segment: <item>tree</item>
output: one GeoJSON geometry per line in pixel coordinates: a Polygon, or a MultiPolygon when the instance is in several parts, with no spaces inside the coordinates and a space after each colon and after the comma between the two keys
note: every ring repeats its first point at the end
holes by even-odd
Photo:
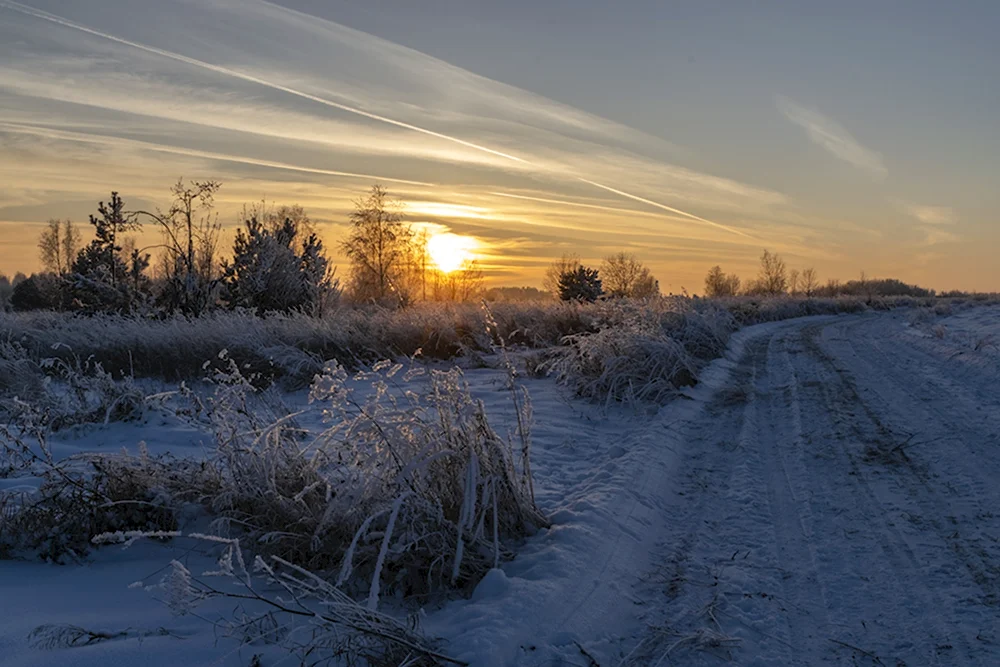
{"type": "Polygon", "coordinates": [[[720,266],[717,265],[711,268],[705,278],[705,295],[710,298],[727,297],[734,296],[739,293],[740,287],[740,278],[734,274],[728,275],[723,272],[720,266]]]}
{"type": "Polygon", "coordinates": [[[18,282],[13,288],[10,297],[10,304],[13,310],[18,311],[43,310],[57,310],[61,308],[63,299],[62,277],[52,273],[34,274],[27,278],[18,282]]]}
{"type": "Polygon", "coordinates": [[[350,220],[352,226],[348,238],[341,242],[341,249],[351,262],[350,284],[355,300],[387,301],[393,295],[398,302],[404,302],[409,298],[404,289],[403,280],[407,262],[412,255],[411,245],[413,234],[409,226],[403,224],[398,203],[391,199],[387,190],[376,183],[367,196],[356,201],[350,220]]]}
{"type": "Polygon", "coordinates": [[[563,254],[560,259],[556,260],[547,268],[543,281],[543,289],[555,297],[560,294],[559,285],[560,280],[564,274],[576,271],[581,265],[581,261],[579,256],[575,254],[563,254]]]}
{"type": "Polygon", "coordinates": [[[410,272],[412,279],[413,286],[411,291],[415,293],[419,291],[421,300],[427,301],[427,277],[430,270],[428,264],[431,258],[428,248],[429,242],[429,234],[426,228],[413,236],[411,244],[410,272]]]}
{"type": "Polygon", "coordinates": [[[619,252],[605,258],[600,271],[603,287],[607,294],[618,297],[643,298],[659,295],[659,288],[658,283],[651,273],[633,253],[619,252]]]}
{"type": "Polygon", "coordinates": [[[226,288],[226,300],[231,307],[254,308],[262,312],[288,312],[294,310],[304,310],[320,315],[326,299],[337,289],[322,243],[315,233],[303,235],[294,221],[287,219],[279,225],[266,225],[255,218],[245,221],[245,229],[238,230],[234,241],[232,262],[223,263],[222,280],[226,288]]]}
{"type": "Polygon", "coordinates": [[[810,267],[802,271],[800,286],[802,292],[807,297],[813,297],[819,286],[817,274],[814,268],[810,267]]]}
{"type": "Polygon", "coordinates": [[[797,295],[799,292],[800,278],[800,274],[797,269],[793,269],[789,274],[788,285],[788,292],[793,295],[797,295]]]}
{"type": "Polygon", "coordinates": [[[469,260],[459,269],[447,272],[441,271],[435,271],[435,298],[439,300],[462,302],[470,301],[479,297],[482,291],[484,279],[484,273],[479,267],[478,260],[469,260]]]}
{"type": "Polygon", "coordinates": [[[10,279],[4,274],[0,274],[0,312],[6,309],[13,291],[13,286],[10,279]]]}
{"type": "Polygon", "coordinates": [[[760,267],[756,283],[757,291],[769,295],[778,295],[786,292],[788,284],[787,274],[785,262],[777,255],[771,253],[765,249],[760,260],[760,267]]]}
{"type": "Polygon", "coordinates": [[[122,234],[140,229],[141,225],[135,216],[125,211],[124,202],[117,192],[112,192],[109,204],[99,202],[98,211],[101,217],[90,215],[90,224],[94,227],[95,239],[79,253],[74,264],[80,263],[82,258],[84,271],[78,270],[75,265],[73,271],[97,278],[98,272],[103,272],[102,280],[115,288],[128,272],[127,265],[120,258],[122,234]]]}
{"type": "Polygon", "coordinates": [[[50,219],[47,224],[47,229],[43,231],[38,243],[41,261],[46,271],[61,276],[69,272],[77,252],[79,238],[71,221],[67,220],[50,219]]]}
{"type": "Polygon", "coordinates": [[[113,192],[109,204],[100,201],[98,209],[100,217],[90,215],[90,223],[94,226],[95,238],[77,254],[72,267],[73,278],[73,299],[79,306],[90,309],[107,310],[131,309],[146,294],[137,288],[147,284],[139,279],[148,265],[149,256],[133,248],[131,257],[123,258],[124,233],[140,229],[141,225],[134,214],[126,213],[123,201],[117,192],[113,192]]]}
{"type": "Polygon", "coordinates": [[[603,294],[602,285],[598,270],[580,265],[574,270],[570,270],[560,276],[558,287],[560,298],[565,301],[576,300],[590,302],[594,302],[603,294]]]}
{"type": "Polygon", "coordinates": [[[159,226],[163,234],[165,283],[159,297],[160,304],[170,310],[178,309],[188,314],[198,315],[212,304],[218,281],[215,272],[215,258],[221,226],[213,213],[214,196],[222,185],[217,181],[193,181],[186,185],[180,179],[171,189],[173,200],[168,211],[140,211],[136,214],[149,217],[159,226]]]}

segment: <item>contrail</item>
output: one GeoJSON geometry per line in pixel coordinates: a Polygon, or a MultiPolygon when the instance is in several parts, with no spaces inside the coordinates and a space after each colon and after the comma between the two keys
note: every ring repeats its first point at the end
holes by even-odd
{"type": "MultiPolygon", "coordinates": [[[[343,111],[454,143],[522,164],[540,167],[528,160],[452,136],[336,102],[254,76],[177,53],[129,40],[76,23],[50,13],[10,0],[0,0],[0,6],[30,16],[189,65],[263,86],[343,111]]],[[[576,176],[579,181],[615,194],[662,209],[743,237],[752,238],[749,234],[666,205],[576,176]]]]}
{"type": "Polygon", "coordinates": [[[8,129],[21,133],[83,143],[112,144],[120,144],[158,152],[231,162],[291,171],[398,183],[400,184],[435,187],[433,183],[358,173],[299,166],[281,162],[258,159],[200,150],[169,146],[120,137],[110,137],[55,129],[9,122],[0,121],[0,129],[8,129]]]}
{"type": "Polygon", "coordinates": [[[558,205],[622,213],[637,214],[657,218],[661,218],[662,214],[650,211],[612,206],[571,201],[563,199],[550,198],[515,194],[496,191],[488,192],[488,194],[507,198],[545,203],[558,204],[558,205]]]}
{"type": "Polygon", "coordinates": [[[586,183],[592,186],[665,210],[710,225],[728,232],[748,238],[754,238],[754,237],[740,230],[726,226],[666,205],[635,195],[583,178],[577,178],[582,182],[586,183]]]}
{"type": "Polygon", "coordinates": [[[169,51],[122,38],[84,26],[49,13],[19,3],[6,0],[0,0],[0,6],[47,21],[183,63],[267,87],[344,111],[455,143],[500,157],[521,163],[529,163],[524,159],[451,136],[339,103],[241,72],[169,51]]]}

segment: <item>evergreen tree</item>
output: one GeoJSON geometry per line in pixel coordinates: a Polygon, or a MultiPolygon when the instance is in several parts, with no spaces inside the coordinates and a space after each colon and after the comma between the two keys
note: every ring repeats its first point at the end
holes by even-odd
{"type": "Polygon", "coordinates": [[[603,293],[602,282],[599,276],[598,270],[579,265],[575,270],[567,271],[560,276],[558,286],[560,298],[565,301],[576,300],[590,302],[596,301],[603,293]]]}

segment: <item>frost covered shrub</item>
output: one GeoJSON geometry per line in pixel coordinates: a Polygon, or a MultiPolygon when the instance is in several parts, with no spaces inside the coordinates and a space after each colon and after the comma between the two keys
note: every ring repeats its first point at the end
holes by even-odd
{"type": "Polygon", "coordinates": [[[577,395],[598,401],[661,401],[676,393],[677,388],[695,383],[700,361],[718,356],[724,351],[730,335],[736,328],[733,318],[723,311],[708,306],[701,311],[694,310],[686,299],[665,298],[648,302],[615,301],[603,305],[600,328],[598,332],[567,336],[546,367],[555,373],[558,380],[569,386],[577,395]]]}
{"type": "Polygon", "coordinates": [[[509,542],[546,523],[534,504],[529,471],[530,403],[521,395],[520,456],[515,456],[513,444],[499,436],[489,424],[481,402],[473,400],[459,370],[431,372],[424,392],[414,383],[422,368],[401,375],[401,365],[385,362],[352,379],[340,364],[329,363],[311,388],[311,409],[321,411],[327,426],[320,434],[305,441],[285,417],[269,423],[242,409],[238,391],[254,391],[247,382],[210,410],[218,443],[210,464],[215,490],[205,495],[207,509],[218,518],[212,526],[217,530],[247,537],[261,553],[277,555],[310,569],[338,569],[338,582],[379,581],[406,594],[472,583],[509,552],[509,542]],[[356,389],[359,381],[370,384],[363,392],[356,389]]]}
{"type": "Polygon", "coordinates": [[[130,419],[139,415],[143,408],[144,394],[137,386],[131,376],[115,378],[98,363],[73,357],[66,359],[50,357],[35,361],[23,346],[15,342],[0,342],[0,414],[12,419],[28,409],[37,413],[32,419],[40,419],[45,426],[54,429],[81,423],[106,423],[130,419]]]}
{"type": "Polygon", "coordinates": [[[185,475],[185,471],[162,458],[150,457],[143,448],[139,456],[86,454],[55,460],[47,446],[44,429],[29,417],[24,417],[19,428],[0,427],[0,477],[26,477],[28,482],[23,488],[13,487],[0,492],[0,558],[35,556],[60,564],[68,559],[79,560],[88,552],[93,537],[104,532],[130,530],[155,531],[176,529],[174,510],[163,496],[162,489],[167,479],[185,475]]]}

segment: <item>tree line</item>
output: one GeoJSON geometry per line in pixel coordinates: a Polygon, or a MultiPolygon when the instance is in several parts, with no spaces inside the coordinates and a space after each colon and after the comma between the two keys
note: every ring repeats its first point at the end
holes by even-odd
{"type": "Polygon", "coordinates": [[[374,185],[366,195],[355,200],[348,231],[338,245],[350,263],[346,284],[342,284],[311,219],[301,206],[275,206],[262,202],[244,206],[229,255],[223,258],[220,246],[221,226],[213,203],[222,183],[212,180],[175,183],[168,208],[151,210],[129,209],[118,191],[97,205],[97,213],[88,216],[94,237],[84,246],[78,228],[69,220],[50,220],[37,242],[43,271],[30,276],[0,277],[0,306],[7,303],[16,310],[49,309],[53,310],[201,314],[216,308],[251,308],[263,312],[300,311],[318,315],[343,297],[353,301],[403,306],[417,299],[462,301],[476,298],[482,290],[483,274],[474,260],[448,273],[435,269],[427,253],[428,234],[417,232],[403,221],[401,206],[381,185],[374,185]],[[161,242],[140,249],[134,236],[147,224],[160,232],[161,242]],[[152,251],[159,251],[154,263],[152,251]]]}
{"type": "Polygon", "coordinates": [[[811,267],[801,270],[795,269],[789,270],[785,262],[780,256],[765,249],[761,255],[757,277],[744,282],[737,274],[726,274],[718,264],[710,269],[705,278],[705,296],[711,298],[741,296],[772,296],[787,295],[808,297],[860,296],[870,301],[878,296],[902,296],[923,297],[934,296],[936,292],[914,285],[909,285],[897,279],[874,279],[862,271],[858,279],[844,282],[832,278],[821,284],[815,269],[811,267]]]}
{"type": "MultiPolygon", "coordinates": [[[[0,277],[0,308],[141,313],[180,313],[195,316],[217,308],[248,308],[263,312],[303,312],[319,315],[341,300],[399,307],[421,300],[468,301],[484,297],[494,300],[532,300],[548,298],[592,302],[600,298],[646,298],[660,295],[659,282],[636,255],[623,251],[606,256],[598,267],[585,266],[578,255],[565,254],[546,269],[542,288],[483,288],[484,276],[475,260],[466,262],[459,270],[445,272],[436,268],[428,250],[428,233],[405,223],[401,204],[378,183],[353,203],[347,235],[337,243],[350,266],[342,284],[309,215],[300,205],[276,206],[261,202],[243,206],[230,253],[223,258],[220,246],[221,228],[214,201],[222,184],[217,180],[178,182],[171,187],[169,206],[153,210],[129,209],[117,191],[88,218],[94,236],[85,245],[75,225],[70,220],[50,220],[37,243],[44,271],[28,276],[0,277]],[[160,232],[160,243],[138,248],[135,234],[147,224],[160,232]]],[[[705,277],[705,297],[797,295],[801,296],[932,296],[935,292],[894,279],[871,279],[863,272],[858,280],[842,282],[831,278],[822,285],[814,268],[789,270],[781,256],[764,249],[756,277],[745,281],[715,265],[705,277]]]]}

